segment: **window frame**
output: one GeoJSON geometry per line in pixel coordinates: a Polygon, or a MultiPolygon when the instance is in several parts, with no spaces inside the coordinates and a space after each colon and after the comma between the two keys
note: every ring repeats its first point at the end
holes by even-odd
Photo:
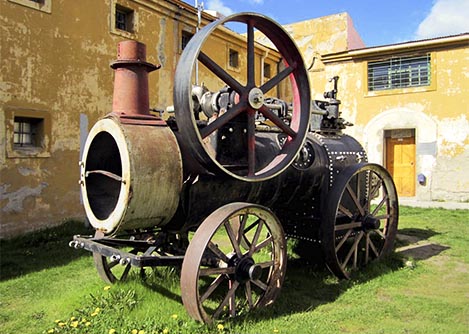
{"type": "MultiPolygon", "coordinates": [[[[364,85],[366,95],[370,96],[425,91],[436,90],[436,57],[435,53],[429,52],[424,53],[412,54],[403,54],[395,55],[379,58],[371,59],[365,62],[364,70],[366,86],[364,85]],[[408,64],[415,60],[415,64],[422,63],[423,58],[426,58],[425,68],[427,73],[422,75],[426,77],[427,82],[412,84],[412,81],[417,78],[412,77],[412,72],[417,69],[411,67],[403,68],[403,66],[391,65],[404,62],[408,64]],[[370,72],[370,64],[380,64],[390,63],[386,66],[382,66],[381,71],[382,81],[381,86],[387,86],[377,90],[378,82],[378,75],[375,73],[374,84],[370,82],[372,75],[370,72]],[[405,84],[406,80],[410,84],[405,84]],[[375,89],[370,89],[373,85],[375,89]],[[401,74],[405,74],[404,78],[401,74]]],[[[423,67],[418,66],[417,70],[421,72],[423,67]]],[[[373,69],[377,72],[378,65],[373,69]]],[[[421,73],[418,73],[418,78],[420,79],[421,73]]]]}
{"type": "Polygon", "coordinates": [[[17,4],[33,9],[50,14],[52,11],[52,0],[8,0],[9,2],[17,4]]]}
{"type": "Polygon", "coordinates": [[[234,48],[232,47],[228,47],[227,62],[228,68],[232,70],[239,71],[240,69],[240,52],[234,48]],[[235,61],[231,61],[233,60],[235,60],[231,57],[236,56],[235,61]]]}
{"type": "Polygon", "coordinates": [[[7,158],[41,158],[50,157],[51,135],[51,117],[49,111],[6,107],[5,113],[6,143],[7,158]],[[28,123],[32,126],[29,133],[32,137],[29,143],[19,144],[15,139],[15,135],[19,133],[14,125],[19,122],[28,123]]]}
{"type": "Polygon", "coordinates": [[[138,27],[138,12],[136,6],[131,3],[127,1],[117,0],[113,0],[111,4],[111,10],[110,31],[111,33],[130,39],[137,39],[138,27]],[[126,18],[125,24],[130,26],[125,30],[118,27],[118,22],[117,17],[119,12],[128,15],[132,14],[130,18],[126,18]]]}

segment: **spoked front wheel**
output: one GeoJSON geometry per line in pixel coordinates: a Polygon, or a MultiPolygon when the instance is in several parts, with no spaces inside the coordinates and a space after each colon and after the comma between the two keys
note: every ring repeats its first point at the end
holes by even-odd
{"type": "Polygon", "coordinates": [[[378,259],[387,254],[393,249],[394,242],[397,231],[398,219],[398,202],[397,193],[391,176],[382,166],[375,164],[360,164],[355,166],[351,166],[342,171],[329,193],[325,216],[321,225],[322,242],[326,263],[329,269],[339,278],[349,278],[351,271],[367,264],[374,259],[378,259]]]}
{"type": "Polygon", "coordinates": [[[280,291],[284,278],[286,266],[286,245],[282,226],[274,214],[268,209],[259,205],[246,203],[231,203],[216,210],[204,220],[195,233],[188,247],[182,267],[181,276],[181,292],[183,302],[190,316],[199,321],[206,323],[211,323],[216,319],[244,314],[254,308],[266,306],[273,303],[280,291]]]}

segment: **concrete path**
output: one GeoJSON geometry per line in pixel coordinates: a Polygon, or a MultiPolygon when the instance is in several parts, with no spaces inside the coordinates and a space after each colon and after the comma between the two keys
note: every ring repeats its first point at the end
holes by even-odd
{"type": "Polygon", "coordinates": [[[457,202],[449,202],[427,201],[420,201],[413,199],[403,198],[399,198],[399,204],[403,206],[417,207],[424,208],[440,208],[452,210],[469,210],[469,203],[457,202]]]}

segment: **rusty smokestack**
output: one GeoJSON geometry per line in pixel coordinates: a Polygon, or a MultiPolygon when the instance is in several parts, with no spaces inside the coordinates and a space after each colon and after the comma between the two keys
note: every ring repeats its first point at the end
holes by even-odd
{"type": "Polygon", "coordinates": [[[146,48],[145,44],[135,41],[128,41],[123,41],[118,44],[117,60],[111,63],[111,68],[115,70],[113,101],[112,112],[120,114],[124,114],[128,116],[149,115],[149,100],[148,77],[148,73],[161,67],[150,63],[146,62],[146,48]]]}

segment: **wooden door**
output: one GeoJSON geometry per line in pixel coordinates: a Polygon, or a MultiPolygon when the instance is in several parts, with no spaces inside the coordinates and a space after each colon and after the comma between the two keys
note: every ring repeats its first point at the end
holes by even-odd
{"type": "Polygon", "coordinates": [[[415,196],[415,187],[416,183],[415,168],[415,160],[416,156],[415,143],[415,137],[399,138],[394,138],[390,137],[386,139],[386,167],[393,177],[397,190],[399,196],[408,197],[415,196]]]}

